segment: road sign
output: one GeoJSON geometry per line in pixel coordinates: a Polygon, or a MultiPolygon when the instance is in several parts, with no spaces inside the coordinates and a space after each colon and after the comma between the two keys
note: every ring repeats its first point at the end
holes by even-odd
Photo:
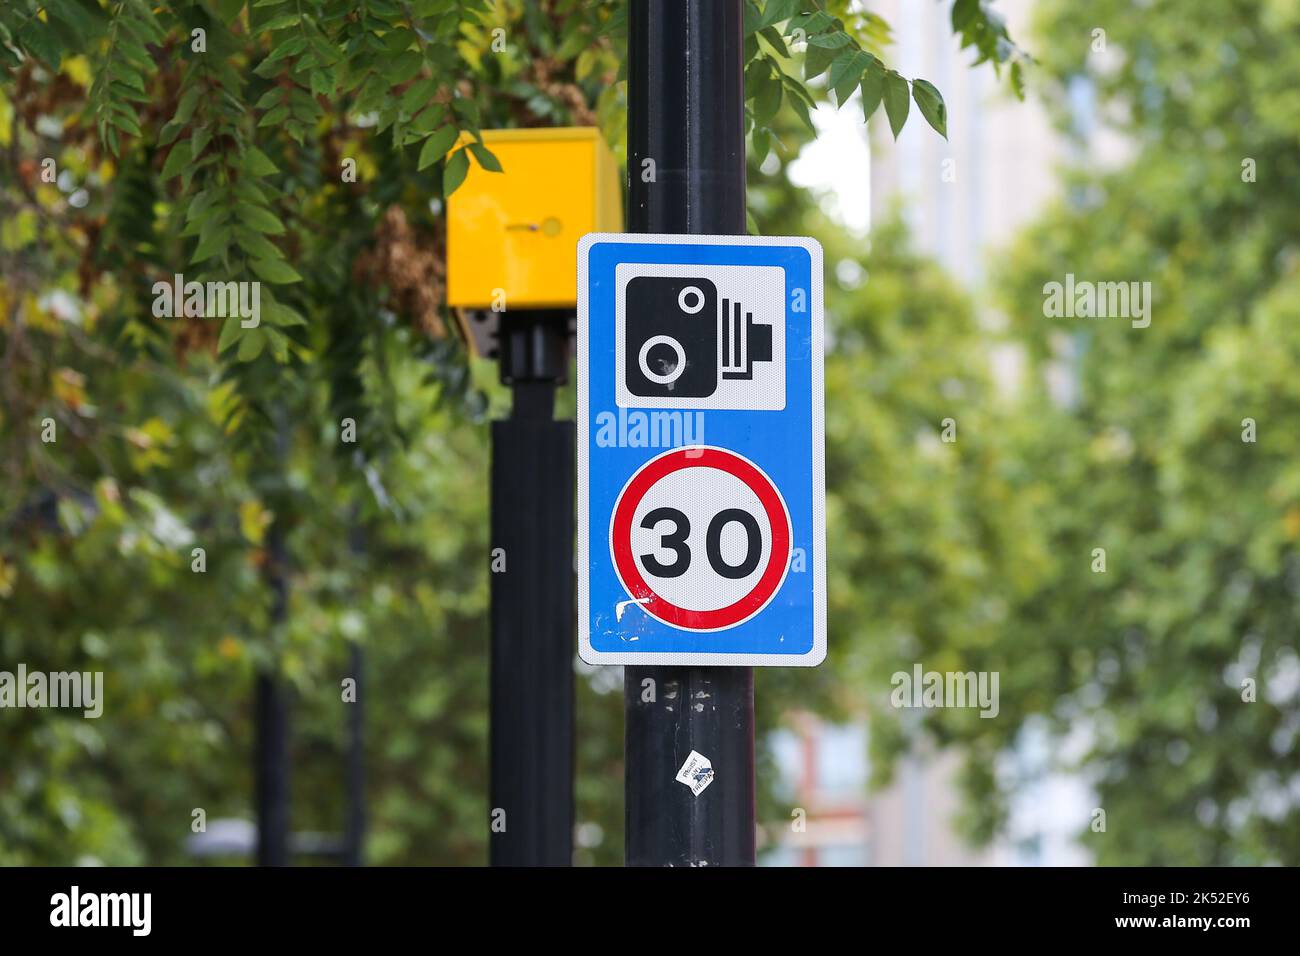
{"type": "Polygon", "coordinates": [[[812,239],[736,236],[589,234],[578,246],[578,545],[580,657],[592,664],[812,666],[825,657],[825,603],[822,260],[820,246],[812,239]]]}

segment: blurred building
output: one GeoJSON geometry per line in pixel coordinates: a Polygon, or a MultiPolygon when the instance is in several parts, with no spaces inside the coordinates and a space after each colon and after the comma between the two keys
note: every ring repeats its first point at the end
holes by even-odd
{"type": "Polygon", "coordinates": [[[960,762],[957,753],[938,754],[925,747],[899,760],[892,785],[876,793],[869,792],[868,728],[865,723],[837,726],[823,723],[809,714],[790,715],[789,728],[774,734],[770,742],[782,777],[784,802],[793,809],[789,823],[773,821],[768,834],[776,846],[763,852],[761,863],[774,866],[809,866],[990,865],[999,862],[996,849],[977,850],[966,845],[958,836],[951,821],[960,808],[961,795],[954,779],[960,762]]]}
{"type": "MultiPolygon", "coordinates": [[[[908,0],[876,0],[866,5],[883,17],[895,31],[890,60],[903,75],[928,79],[942,91],[949,112],[947,141],[914,114],[895,143],[881,110],[866,132],[852,103],[840,111],[824,106],[815,117],[820,133],[789,170],[792,181],[825,195],[828,208],[847,227],[866,234],[871,222],[899,212],[909,225],[917,249],[934,257],[981,301],[988,258],[1059,193],[1057,171],[1074,157],[1072,141],[1058,134],[1032,92],[1020,103],[988,64],[971,69],[974,53],[961,51],[949,21],[951,4],[908,0]]],[[[1087,825],[1091,797],[1082,782],[1054,771],[1046,734],[1031,726],[998,770],[1016,782],[1007,837],[989,848],[973,849],[960,840],[954,821],[962,798],[957,776],[962,755],[921,746],[901,760],[888,788],[868,794],[867,727],[829,727],[800,716],[773,743],[791,805],[808,809],[806,830],[785,835],[764,862],[789,865],[1081,865],[1089,861],[1073,837],[1087,825]]],[[[994,8],[1006,18],[1011,35],[1024,43],[1034,0],[998,0],[994,8]]],[[[996,352],[995,374],[1004,387],[1013,388],[1020,364],[1014,352],[996,352]]],[[[1071,90],[1078,128],[1092,122],[1087,89],[1071,90]]],[[[990,308],[980,308],[980,320],[995,329],[1000,319],[990,308]]]]}
{"type": "Polygon", "coordinates": [[[792,809],[789,825],[780,829],[778,845],[759,858],[764,865],[785,866],[869,866],[875,837],[870,832],[867,811],[867,745],[865,725],[834,726],[825,724],[809,714],[794,714],[788,721],[790,728],[774,735],[771,743],[784,782],[783,798],[792,809]]]}
{"type": "MultiPolygon", "coordinates": [[[[894,27],[893,61],[904,76],[927,78],[943,92],[948,112],[948,139],[937,136],[919,116],[912,116],[895,143],[881,110],[872,123],[871,208],[873,219],[886,215],[898,204],[919,248],[933,255],[951,274],[976,290],[982,282],[988,253],[1008,241],[1059,192],[1056,173],[1069,148],[1054,131],[1044,108],[1031,93],[1022,103],[1013,97],[1005,73],[999,78],[988,63],[972,69],[973,51],[962,51],[949,23],[951,3],[918,3],[913,0],[876,0],[868,5],[894,27]]],[[[1012,37],[1026,44],[1033,0],[998,0],[992,7],[1006,19],[1012,37]]]]}

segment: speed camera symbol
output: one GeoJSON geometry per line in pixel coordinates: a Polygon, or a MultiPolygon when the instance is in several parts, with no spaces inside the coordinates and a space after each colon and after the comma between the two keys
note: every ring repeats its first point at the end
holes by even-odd
{"type": "Polygon", "coordinates": [[[772,362],[772,327],[756,323],[741,303],[719,295],[715,283],[705,277],[632,277],[626,288],[625,359],[624,378],[627,392],[638,397],[706,398],[716,393],[720,379],[753,379],[754,362],[772,362]]]}

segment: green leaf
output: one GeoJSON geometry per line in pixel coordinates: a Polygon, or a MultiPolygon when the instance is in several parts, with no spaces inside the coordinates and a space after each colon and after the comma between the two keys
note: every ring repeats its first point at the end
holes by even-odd
{"type": "Polygon", "coordinates": [[[282,103],[267,112],[258,123],[259,127],[271,126],[279,124],[290,115],[289,107],[282,103]]]}
{"type": "Polygon", "coordinates": [[[384,70],[385,76],[391,86],[400,85],[415,76],[423,64],[423,57],[417,51],[408,51],[386,62],[384,70]]]}
{"type": "Polygon", "coordinates": [[[241,337],[237,357],[239,361],[246,362],[251,361],[259,355],[265,346],[267,339],[265,332],[261,328],[247,330],[248,334],[241,337]]]}
{"type": "Polygon", "coordinates": [[[276,86],[270,89],[261,96],[254,105],[254,109],[261,111],[267,109],[283,100],[285,91],[282,87],[276,86]]]}
{"type": "Polygon", "coordinates": [[[307,48],[307,40],[304,36],[296,35],[276,45],[265,59],[258,66],[254,71],[260,76],[271,76],[278,72],[278,68],[271,68],[281,60],[301,53],[307,48]]]}
{"type": "Polygon", "coordinates": [[[445,107],[435,103],[421,110],[410,125],[409,129],[422,136],[428,134],[441,124],[445,116],[445,107]]]}
{"type": "Polygon", "coordinates": [[[233,233],[237,245],[252,259],[266,260],[282,258],[281,251],[258,232],[238,226],[233,233]]]}
{"type": "Polygon", "coordinates": [[[779,75],[786,96],[798,99],[811,109],[815,107],[816,103],[804,84],[796,78],[781,71],[779,75]]]}
{"type": "Polygon", "coordinates": [[[206,125],[194,128],[191,137],[191,155],[194,157],[201,155],[204,149],[211,139],[211,129],[206,125]]]}
{"type": "Polygon", "coordinates": [[[820,33],[835,27],[836,21],[828,14],[821,10],[813,10],[808,12],[800,13],[793,17],[789,23],[788,30],[801,29],[807,34],[813,34],[820,33]]]}
{"type": "Polygon", "coordinates": [[[453,155],[446,165],[443,175],[443,197],[448,197],[459,187],[466,177],[469,169],[469,164],[467,152],[462,148],[453,155]]]}
{"type": "Polygon", "coordinates": [[[883,68],[874,65],[864,76],[860,85],[862,100],[862,106],[865,120],[869,120],[880,104],[884,91],[886,74],[883,68]]]}
{"type": "Polygon", "coordinates": [[[335,71],[327,67],[323,67],[320,69],[311,71],[310,78],[310,88],[313,96],[323,96],[328,97],[333,95],[337,81],[335,71]]]}
{"type": "Polygon", "coordinates": [[[278,168],[271,161],[261,150],[254,146],[249,146],[244,153],[244,170],[251,175],[258,176],[269,175],[278,172],[278,168]]]}
{"type": "Polygon", "coordinates": [[[781,107],[781,82],[770,73],[766,73],[758,82],[758,89],[754,96],[754,124],[766,125],[781,107]]]}
{"type": "Polygon", "coordinates": [[[416,40],[415,34],[409,29],[405,27],[400,27],[387,33],[383,39],[385,49],[392,54],[397,54],[408,49],[416,40]]]}
{"type": "MultiPolygon", "coordinates": [[[[565,38],[555,54],[555,59],[565,62],[572,60],[590,46],[591,38],[585,31],[575,30],[565,38]]],[[[570,22],[576,21],[578,18],[571,18],[570,22]]]]}
{"type": "Polygon", "coordinates": [[[189,88],[180,98],[173,121],[183,125],[189,122],[195,110],[201,93],[201,88],[196,85],[189,88]]]}
{"type": "Polygon", "coordinates": [[[929,82],[919,78],[913,80],[912,91],[913,98],[924,117],[930,125],[946,139],[946,107],[939,91],[929,82]]]}
{"type": "Polygon", "coordinates": [[[502,172],[502,168],[498,159],[480,142],[469,143],[469,148],[481,167],[485,170],[491,172],[502,172]]]}
{"type": "Polygon", "coordinates": [[[1025,97],[1024,81],[1022,65],[1020,61],[1013,61],[1010,67],[1009,74],[1010,82],[1014,94],[1018,100],[1023,101],[1025,97]]]}
{"type": "Polygon", "coordinates": [[[247,204],[242,204],[237,207],[237,215],[246,225],[258,232],[277,235],[284,232],[285,228],[279,219],[266,209],[255,205],[247,204]]]}
{"type": "Polygon", "coordinates": [[[896,140],[906,121],[910,109],[909,88],[908,81],[895,71],[891,71],[886,75],[884,93],[884,102],[891,129],[896,140]]]}
{"type": "Polygon", "coordinates": [[[120,129],[137,137],[143,135],[134,114],[127,111],[122,111],[121,113],[113,117],[111,122],[120,129]]]}
{"type": "Polygon", "coordinates": [[[852,38],[845,32],[841,30],[836,30],[809,37],[807,42],[812,47],[832,49],[837,49],[853,43],[852,38]]]}
{"type": "Polygon", "coordinates": [[[796,13],[800,5],[800,0],[767,0],[764,6],[762,18],[759,22],[759,29],[788,20],[796,13]]]}
{"type": "Polygon", "coordinates": [[[271,299],[263,305],[262,311],[263,319],[273,325],[286,327],[306,325],[306,321],[297,311],[271,299]]]}
{"type": "Polygon", "coordinates": [[[760,31],[760,34],[773,50],[780,56],[784,58],[790,58],[790,52],[779,30],[772,26],[768,26],[760,31]]]}
{"type": "Polygon", "coordinates": [[[287,284],[301,281],[302,277],[287,263],[281,259],[256,259],[251,262],[252,269],[262,280],[275,284],[287,284]]]}
{"type": "Polygon", "coordinates": [[[415,115],[421,108],[429,103],[437,92],[439,85],[435,79],[426,78],[413,83],[403,94],[400,101],[400,110],[409,115],[415,115]]]}
{"type": "Polygon", "coordinates": [[[246,0],[217,0],[217,11],[219,16],[224,23],[230,24],[234,19],[242,10],[246,0]]]}
{"type": "Polygon", "coordinates": [[[222,195],[222,187],[213,187],[201,191],[192,197],[186,208],[185,217],[187,221],[191,221],[204,212],[222,195]]]}
{"type": "Polygon", "coordinates": [[[224,254],[229,245],[232,233],[231,228],[228,224],[212,231],[211,234],[201,239],[190,261],[196,263],[224,254]]]}
{"type": "Polygon", "coordinates": [[[328,69],[339,62],[342,56],[341,51],[335,46],[331,44],[319,30],[314,30],[309,35],[309,41],[312,51],[321,67],[328,69]]]}
{"type": "Polygon", "coordinates": [[[301,18],[297,13],[292,11],[275,15],[261,25],[259,29],[266,32],[299,25],[301,18]]]}
{"type": "MultiPolygon", "coordinates": [[[[45,0],[44,6],[51,26],[66,43],[70,50],[76,50],[85,45],[90,35],[88,31],[93,30],[98,31],[99,23],[89,21],[88,11],[79,4],[68,0],[45,0]]],[[[97,5],[94,10],[99,13],[97,5]]]]}
{"type": "Polygon", "coordinates": [[[241,178],[234,186],[234,195],[242,200],[259,205],[265,205],[269,202],[266,194],[257,184],[255,180],[248,178],[241,178]]]}
{"type": "Polygon", "coordinates": [[[816,128],[811,119],[808,106],[803,100],[796,96],[790,96],[787,101],[796,114],[810,133],[816,136],[816,128]]]}
{"type": "Polygon", "coordinates": [[[32,20],[18,33],[17,38],[25,50],[33,54],[57,73],[61,64],[62,56],[59,46],[52,31],[43,23],[38,20],[32,20]]]}
{"type": "Polygon", "coordinates": [[[422,170],[433,163],[442,159],[455,142],[459,134],[458,130],[451,126],[445,126],[435,132],[426,140],[420,151],[416,170],[422,170]]]}
{"type": "Polygon", "coordinates": [[[168,180],[184,171],[191,161],[191,144],[189,140],[180,142],[173,146],[164,164],[160,175],[164,181],[168,180]]]}
{"type": "Polygon", "coordinates": [[[120,60],[110,60],[107,65],[107,72],[111,78],[143,93],[145,89],[143,78],[137,73],[127,68],[127,65],[120,60]]]}
{"type": "Polygon", "coordinates": [[[273,357],[278,364],[285,364],[288,360],[288,349],[289,341],[286,336],[277,329],[268,326],[262,329],[270,345],[273,357]]]}
{"type": "Polygon", "coordinates": [[[223,352],[241,338],[242,327],[238,316],[231,316],[226,319],[222,327],[217,346],[218,352],[223,352]]]}
{"type": "Polygon", "coordinates": [[[822,74],[831,64],[841,51],[836,49],[819,46],[815,46],[810,43],[806,48],[805,57],[805,78],[810,80],[822,74]]]}
{"type": "Polygon", "coordinates": [[[158,140],[158,146],[166,146],[174,142],[185,125],[172,121],[164,125],[159,133],[158,140]]]}
{"type": "Polygon", "coordinates": [[[873,57],[861,50],[843,51],[832,63],[828,80],[829,86],[834,90],[837,104],[842,107],[844,103],[852,94],[859,84],[860,79],[872,64],[873,57]]]}
{"type": "Polygon", "coordinates": [[[477,103],[471,99],[462,97],[452,101],[452,108],[456,115],[462,118],[469,127],[475,129],[479,126],[479,109],[477,103]]]}
{"type": "Polygon", "coordinates": [[[960,32],[971,24],[980,11],[980,5],[979,0],[955,0],[951,13],[951,24],[954,32],[960,32]]]}

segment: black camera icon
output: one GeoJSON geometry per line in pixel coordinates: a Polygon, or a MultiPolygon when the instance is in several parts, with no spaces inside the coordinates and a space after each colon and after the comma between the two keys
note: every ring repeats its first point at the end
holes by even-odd
{"type": "Polygon", "coordinates": [[[707,398],[715,393],[721,379],[753,379],[755,362],[772,361],[772,326],[756,323],[739,301],[719,297],[716,285],[707,278],[636,276],[626,285],[624,342],[626,391],[638,397],[707,398]]]}

